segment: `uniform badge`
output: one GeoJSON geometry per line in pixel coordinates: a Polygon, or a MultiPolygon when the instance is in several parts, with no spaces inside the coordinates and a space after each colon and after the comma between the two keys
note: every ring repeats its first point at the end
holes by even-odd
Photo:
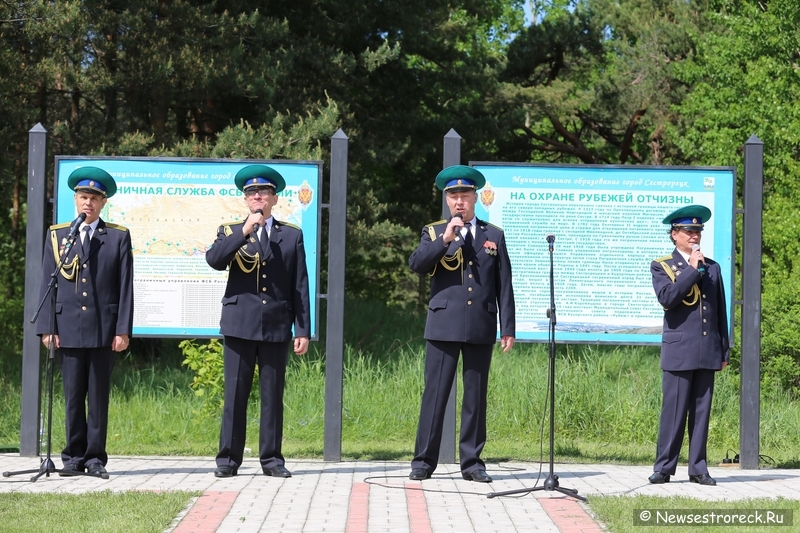
{"type": "Polygon", "coordinates": [[[497,255],[497,246],[494,242],[490,241],[487,241],[483,243],[484,250],[488,255],[493,256],[497,255]]]}

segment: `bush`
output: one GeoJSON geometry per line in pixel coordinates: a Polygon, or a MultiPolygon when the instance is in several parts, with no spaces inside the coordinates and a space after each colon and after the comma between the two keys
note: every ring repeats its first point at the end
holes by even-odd
{"type": "Polygon", "coordinates": [[[182,341],[179,346],[185,357],[182,364],[189,367],[195,374],[190,387],[194,390],[196,395],[204,398],[204,413],[215,414],[221,411],[224,398],[224,370],[222,350],[224,346],[216,339],[212,339],[206,344],[199,344],[194,339],[182,341]]]}
{"type": "Polygon", "coordinates": [[[761,342],[762,384],[765,388],[778,387],[795,395],[800,394],[800,301],[797,297],[800,292],[800,277],[790,274],[782,279],[769,278],[769,283],[764,286],[762,300],[762,331],[761,342]]]}

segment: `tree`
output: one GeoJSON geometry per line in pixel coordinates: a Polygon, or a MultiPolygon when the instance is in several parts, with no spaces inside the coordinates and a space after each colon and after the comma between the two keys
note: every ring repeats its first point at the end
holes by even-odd
{"type": "Polygon", "coordinates": [[[494,104],[497,121],[504,125],[500,130],[510,132],[500,149],[513,154],[515,160],[620,164],[661,164],[676,157],[664,136],[667,125],[675,119],[671,107],[682,100],[688,88],[674,76],[675,66],[690,59],[694,52],[693,38],[706,24],[701,8],[693,2],[653,2],[649,0],[586,0],[566,7],[555,3],[542,11],[543,18],[520,34],[509,46],[507,66],[501,77],[505,83],[494,104]]]}
{"type": "Polygon", "coordinates": [[[765,3],[730,1],[718,2],[717,11],[708,16],[726,31],[704,33],[697,38],[697,58],[679,68],[678,75],[692,90],[676,109],[681,119],[677,121],[671,134],[684,159],[693,164],[736,166],[739,170],[738,191],[742,191],[742,145],[754,133],[765,145],[763,235],[763,330],[762,361],[767,372],[778,371],[777,382],[800,385],[800,308],[796,297],[800,284],[800,190],[797,183],[800,151],[800,89],[797,61],[800,56],[800,9],[796,3],[784,0],[765,3]]]}

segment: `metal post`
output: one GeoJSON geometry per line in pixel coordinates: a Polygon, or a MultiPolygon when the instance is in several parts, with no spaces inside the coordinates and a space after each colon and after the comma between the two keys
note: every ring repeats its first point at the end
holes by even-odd
{"type": "Polygon", "coordinates": [[[740,401],[740,469],[758,469],[759,465],[760,382],[761,285],[762,263],[763,157],[764,153],[763,142],[753,134],[744,145],[744,215],[742,281],[743,290],[740,401]]]}
{"type": "Polygon", "coordinates": [[[341,461],[342,426],[344,301],[346,222],[347,176],[348,154],[348,137],[340,128],[331,138],[330,201],[329,218],[328,274],[327,297],[326,362],[324,447],[323,456],[324,461],[341,461]]]}
{"type": "Polygon", "coordinates": [[[39,290],[42,274],[42,258],[45,232],[46,180],[46,164],[47,130],[39,122],[29,131],[27,217],[26,238],[26,263],[23,337],[20,456],[37,456],[40,451],[39,424],[40,404],[40,360],[41,346],[38,338],[35,334],[35,325],[30,323],[30,318],[35,314],[39,299],[39,290]]]}
{"type": "MultiPolygon", "coordinates": [[[[457,463],[456,458],[456,395],[458,379],[456,375],[449,395],[445,414],[439,458],[439,463],[457,463]]],[[[444,136],[443,149],[443,168],[461,164],[461,137],[453,128],[444,136]]],[[[446,219],[450,219],[450,213],[443,194],[442,203],[442,216],[446,219]]]]}

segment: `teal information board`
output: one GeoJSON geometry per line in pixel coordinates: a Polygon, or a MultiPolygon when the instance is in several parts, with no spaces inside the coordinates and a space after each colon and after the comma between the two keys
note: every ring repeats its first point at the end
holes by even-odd
{"type": "Polygon", "coordinates": [[[218,337],[222,301],[228,274],[210,269],[205,260],[205,252],[214,241],[220,224],[243,221],[248,212],[243,195],[234,184],[234,176],[242,167],[253,164],[265,164],[275,169],[285,178],[286,186],[272,212],[276,219],[301,227],[304,235],[311,302],[311,335],[316,340],[319,278],[320,192],[322,176],[322,161],[284,161],[153,158],[103,158],[56,156],[56,223],[70,222],[77,216],[72,193],[66,180],[75,169],[86,166],[98,167],[110,173],[117,183],[117,193],[109,199],[101,214],[102,220],[128,227],[131,233],[134,259],[134,335],[162,337],[218,337]]]}
{"type": "Polygon", "coordinates": [[[505,229],[513,273],[518,340],[547,341],[550,324],[545,312],[550,307],[548,234],[556,235],[553,253],[557,341],[575,343],[660,344],[663,313],[654,293],[649,267],[653,259],[671,254],[674,248],[662,219],[684,205],[703,204],[713,212],[702,234],[701,249],[705,255],[719,263],[725,283],[730,332],[732,328],[735,172],[732,168],[609,166],[580,165],[576,166],[470,162],[472,166],[484,174],[488,182],[480,192],[475,215],[505,229]]]}

